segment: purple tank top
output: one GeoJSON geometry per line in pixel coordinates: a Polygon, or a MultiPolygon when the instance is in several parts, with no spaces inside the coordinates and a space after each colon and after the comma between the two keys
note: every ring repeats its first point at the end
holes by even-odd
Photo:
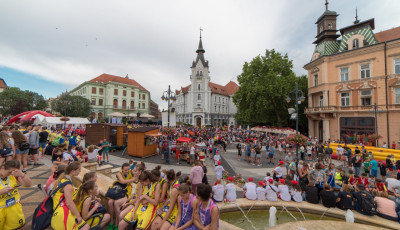
{"type": "MultiPolygon", "coordinates": [[[[181,219],[180,223],[178,227],[180,227],[187,223],[187,222],[191,220],[192,216],[193,209],[192,207],[192,203],[195,198],[195,196],[191,194],[190,195],[189,200],[187,204],[185,205],[183,200],[181,198],[180,202],[182,213],[181,219]]],[[[186,230],[191,230],[195,229],[193,223],[193,225],[187,228],[184,229],[186,230]]]]}
{"type": "MultiPolygon", "coordinates": [[[[199,209],[200,219],[203,225],[206,226],[210,224],[211,222],[211,211],[213,207],[217,207],[218,208],[217,204],[211,199],[210,199],[208,204],[205,210],[203,208],[202,202],[200,202],[199,209]]],[[[217,223],[217,227],[219,230],[219,215],[218,213],[217,223]]]]}

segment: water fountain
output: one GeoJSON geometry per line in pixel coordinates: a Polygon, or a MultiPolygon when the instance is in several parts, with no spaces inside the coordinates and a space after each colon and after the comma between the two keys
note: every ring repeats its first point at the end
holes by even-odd
{"type": "Polygon", "coordinates": [[[327,208],[323,213],[320,218],[321,220],[325,214],[330,208],[327,208]]]}
{"type": "Polygon", "coordinates": [[[346,222],[350,223],[354,223],[354,213],[349,209],[348,209],[345,215],[346,222]]]}
{"type": "Polygon", "coordinates": [[[269,210],[269,227],[271,227],[276,226],[276,215],[277,209],[273,206],[271,206],[269,210]]]}
{"type": "MultiPolygon", "coordinates": [[[[242,213],[247,221],[249,222],[254,230],[258,230],[256,228],[247,216],[241,207],[235,202],[234,203],[242,213]]],[[[243,219],[242,223],[244,221],[243,219]]]]}

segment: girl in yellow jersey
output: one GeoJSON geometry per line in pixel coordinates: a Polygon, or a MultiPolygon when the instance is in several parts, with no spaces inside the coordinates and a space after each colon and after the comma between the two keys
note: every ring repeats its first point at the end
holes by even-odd
{"type": "Polygon", "coordinates": [[[143,162],[140,164],[135,166],[132,171],[134,180],[135,180],[136,188],[135,192],[129,197],[128,197],[127,201],[123,204],[121,208],[121,212],[119,218],[121,220],[126,216],[128,212],[130,212],[134,207],[134,205],[136,202],[137,195],[142,193],[142,186],[138,179],[140,175],[146,168],[144,163],[143,162]]]}
{"type": "Polygon", "coordinates": [[[99,193],[97,184],[93,179],[84,183],[80,186],[78,190],[77,195],[74,201],[82,217],[88,225],[92,228],[99,226],[102,228],[110,221],[110,214],[106,213],[104,207],[102,207],[100,199],[96,197],[99,193]],[[100,206],[102,211],[102,213],[96,213],[96,212],[100,206]],[[96,218],[92,216],[95,214],[96,218]]]}
{"type": "Polygon", "coordinates": [[[160,190],[161,186],[153,174],[149,171],[144,171],[139,177],[139,181],[143,187],[141,195],[137,197],[135,206],[133,210],[129,212],[119,224],[118,229],[122,230],[127,228],[131,222],[137,221],[136,229],[149,229],[156,215],[157,206],[159,202],[160,196],[160,190]]]}
{"type": "Polygon", "coordinates": [[[112,230],[117,228],[119,221],[119,217],[121,209],[121,207],[127,200],[127,198],[131,196],[132,190],[132,183],[136,180],[133,178],[133,174],[130,168],[130,167],[129,163],[124,163],[123,165],[122,163],[121,171],[117,173],[116,178],[117,176],[117,180],[113,183],[118,182],[121,184],[126,185],[126,196],[120,199],[116,200],[109,198],[108,203],[108,210],[110,214],[111,218],[110,225],[109,223],[108,230],[112,230]]]}
{"type": "Polygon", "coordinates": [[[0,167],[0,229],[4,230],[15,229],[19,229],[23,228],[25,224],[25,220],[21,204],[20,203],[20,195],[18,191],[18,182],[20,182],[22,186],[27,187],[31,187],[32,185],[31,181],[20,169],[20,162],[15,160],[10,160],[0,167]]]}
{"type": "Polygon", "coordinates": [[[168,230],[176,221],[178,213],[178,201],[177,203],[178,196],[178,192],[177,188],[179,185],[178,181],[176,180],[176,176],[175,171],[172,169],[166,172],[167,183],[168,189],[166,195],[166,199],[164,200],[162,208],[158,210],[158,215],[151,226],[153,230],[168,230]]]}
{"type": "Polygon", "coordinates": [[[55,230],[65,230],[86,229],[84,230],[91,228],[85,222],[82,218],[73,200],[74,189],[71,178],[80,174],[81,168],[81,164],[78,162],[73,162],[66,167],[65,173],[60,175],[56,181],[55,180],[53,188],[55,189],[63,183],[68,181],[71,182],[67,184],[61,189],[56,192],[53,196],[53,207],[54,211],[51,222],[51,227],[55,230]]]}

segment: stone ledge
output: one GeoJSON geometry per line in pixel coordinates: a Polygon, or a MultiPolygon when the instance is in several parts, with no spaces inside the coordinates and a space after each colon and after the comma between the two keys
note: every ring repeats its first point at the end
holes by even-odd
{"type": "MultiPolygon", "coordinates": [[[[296,203],[298,202],[286,202],[282,201],[278,202],[272,202],[267,200],[263,201],[251,201],[244,198],[238,198],[234,203],[226,204],[222,203],[218,203],[219,208],[221,213],[229,212],[238,211],[236,204],[240,206],[243,209],[247,210],[253,206],[252,210],[268,210],[272,206],[276,207],[278,210],[282,209],[283,204],[288,210],[293,211],[298,211],[297,208],[306,213],[317,214],[321,214],[325,212],[325,216],[336,218],[345,221],[345,216],[346,211],[336,208],[332,208],[328,209],[321,204],[313,204],[306,202],[296,203]]],[[[387,220],[383,218],[376,216],[369,216],[363,215],[355,211],[353,211],[355,219],[355,223],[366,224],[372,226],[380,227],[385,226],[385,228],[395,229],[399,229],[400,227],[399,223],[394,221],[387,220]]],[[[342,221],[337,223],[343,223],[342,221]]]]}
{"type": "Polygon", "coordinates": [[[113,167],[112,165],[100,165],[102,166],[97,166],[97,169],[96,169],[98,173],[101,173],[107,176],[110,176],[111,175],[111,171],[113,167]]]}
{"type": "Polygon", "coordinates": [[[88,170],[93,172],[96,171],[96,168],[98,164],[96,163],[83,163],[81,164],[82,168],[84,168],[88,169],[88,170]]]}
{"type": "Polygon", "coordinates": [[[310,229],[314,229],[318,228],[320,230],[341,229],[339,230],[370,230],[387,229],[380,227],[376,227],[369,225],[360,224],[334,221],[315,220],[313,221],[302,221],[286,223],[275,226],[268,229],[275,230],[289,230],[310,229]]]}

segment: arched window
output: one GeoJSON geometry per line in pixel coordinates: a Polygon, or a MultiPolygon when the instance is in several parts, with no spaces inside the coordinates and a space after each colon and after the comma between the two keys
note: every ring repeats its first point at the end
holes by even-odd
{"type": "Polygon", "coordinates": [[[118,107],[118,101],[119,100],[115,99],[113,101],[113,107],[116,108],[118,107]]]}
{"type": "Polygon", "coordinates": [[[332,29],[332,23],[328,23],[328,29],[332,29]]]}
{"type": "Polygon", "coordinates": [[[134,101],[131,101],[130,104],[130,108],[133,109],[134,107],[134,101]]]}
{"type": "Polygon", "coordinates": [[[359,48],[359,40],[358,39],[354,39],[353,42],[353,49],[358,48],[359,48]]]}
{"type": "Polygon", "coordinates": [[[126,100],[123,100],[122,102],[122,106],[125,110],[126,107],[126,103],[127,105],[126,100]]]}

